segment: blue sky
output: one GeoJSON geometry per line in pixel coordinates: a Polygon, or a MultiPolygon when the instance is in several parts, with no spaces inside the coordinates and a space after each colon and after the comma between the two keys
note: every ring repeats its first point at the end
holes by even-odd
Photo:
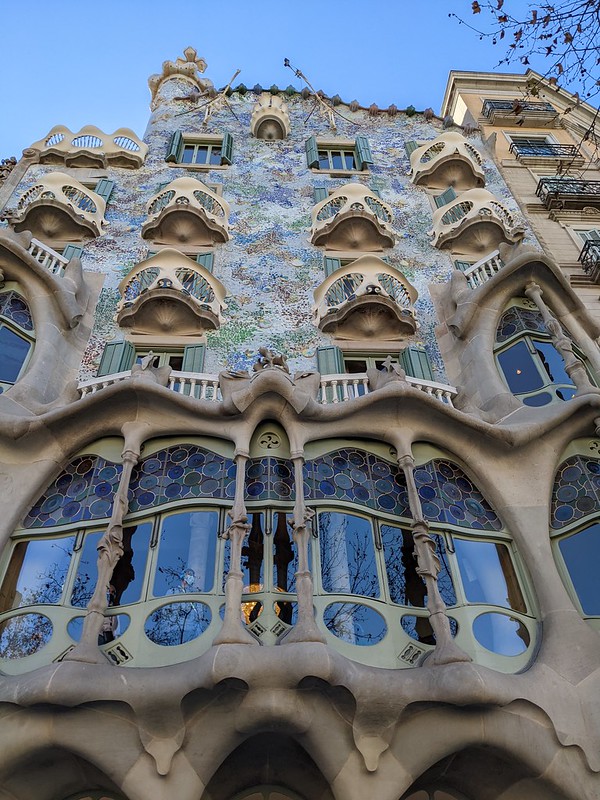
{"type": "MultiPolygon", "coordinates": [[[[282,64],[285,56],[305,73],[316,88],[365,105],[432,107],[438,112],[450,69],[491,71],[504,53],[447,15],[454,11],[470,23],[481,23],[483,15],[472,17],[470,0],[378,0],[320,0],[253,0],[178,0],[174,3],[155,0],[107,0],[102,4],[70,0],[13,2],[2,3],[3,114],[0,123],[0,157],[20,156],[22,149],[44,136],[54,124],[65,124],[73,130],[92,123],[108,133],[124,125],[142,136],[149,112],[148,76],[159,71],[163,60],[175,59],[188,44],[194,46],[209,65],[205,74],[218,86],[225,85],[237,68],[242,69],[236,83],[302,87],[301,82],[282,64]]],[[[527,2],[512,0],[512,8],[527,7],[527,2]]]]}

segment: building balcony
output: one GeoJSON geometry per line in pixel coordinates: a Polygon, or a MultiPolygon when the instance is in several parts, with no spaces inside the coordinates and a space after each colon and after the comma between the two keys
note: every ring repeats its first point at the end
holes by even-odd
{"type": "Polygon", "coordinates": [[[483,101],[482,115],[491,125],[525,125],[529,127],[544,127],[556,124],[558,120],[558,112],[550,103],[538,101],[526,101],[517,99],[511,100],[501,100],[487,99],[483,101]]]}
{"type": "Polygon", "coordinates": [[[16,231],[29,230],[38,239],[53,239],[65,241],[80,241],[85,238],[94,238],[103,234],[106,223],[104,216],[106,204],[104,199],[93,191],[85,187],[74,178],[58,171],[46,175],[20,197],[15,212],[8,215],[8,220],[16,231]]]}
{"type": "Polygon", "coordinates": [[[180,177],[171,182],[158,194],[151,199],[147,206],[147,219],[142,228],[142,238],[161,244],[200,246],[208,246],[229,241],[228,228],[229,205],[201,182],[192,177],[180,177]]]}
{"type": "Polygon", "coordinates": [[[593,282],[597,284],[600,283],[600,240],[595,241],[586,241],[578,259],[582,266],[582,268],[587,275],[591,277],[593,282]]]}
{"type": "Polygon", "coordinates": [[[347,266],[332,273],[315,291],[314,321],[321,331],[348,340],[374,339],[395,340],[414,333],[417,327],[414,306],[418,293],[401,273],[376,256],[363,256],[347,266]]]}
{"type": "Polygon", "coordinates": [[[330,250],[343,251],[359,250],[364,251],[378,251],[394,246],[395,236],[391,226],[392,216],[391,208],[377,197],[368,187],[358,183],[350,183],[337,189],[327,198],[314,206],[312,213],[311,241],[313,245],[326,247],[330,250]]]}
{"type": "Polygon", "coordinates": [[[484,284],[500,271],[504,264],[497,249],[462,271],[471,289],[475,289],[484,284]]]}
{"type": "Polygon", "coordinates": [[[413,184],[435,189],[445,189],[450,186],[460,191],[485,186],[485,178],[480,154],[461,134],[454,132],[441,133],[436,139],[419,146],[411,155],[411,169],[413,184]]]}
{"type": "Polygon", "coordinates": [[[71,132],[66,126],[58,125],[51,129],[47,136],[32,145],[25,153],[30,157],[36,157],[40,164],[63,165],[69,167],[105,168],[109,166],[128,168],[138,168],[143,165],[149,147],[138,138],[134,132],[127,128],[120,128],[111,134],[106,134],[94,126],[86,126],[76,133],[71,132]]]}
{"type": "Polygon", "coordinates": [[[291,129],[287,104],[281,96],[268,93],[263,93],[253,108],[250,125],[252,135],[259,139],[270,141],[287,139],[291,129]]]}
{"type": "Polygon", "coordinates": [[[600,181],[555,177],[557,178],[541,178],[538,184],[536,194],[548,210],[559,209],[581,209],[585,207],[600,208],[600,181]]]}
{"type": "Polygon", "coordinates": [[[174,249],[167,248],[141,263],[119,284],[121,299],[117,308],[117,324],[139,334],[161,334],[198,335],[208,330],[217,330],[223,321],[222,312],[226,307],[225,300],[226,288],[209,272],[196,262],[174,249]]]}
{"type": "Polygon", "coordinates": [[[456,253],[488,253],[496,249],[501,242],[514,243],[524,236],[524,228],[516,222],[512,215],[491,193],[484,189],[472,189],[463,193],[456,199],[436,210],[433,216],[433,245],[440,249],[451,249],[456,253]]]}
{"type": "Polygon", "coordinates": [[[585,160],[575,145],[565,145],[550,143],[541,143],[521,144],[517,142],[512,142],[510,149],[510,153],[514,154],[520,162],[526,165],[535,165],[542,166],[546,164],[554,169],[561,163],[565,162],[573,166],[580,166],[584,164],[585,160]]]}

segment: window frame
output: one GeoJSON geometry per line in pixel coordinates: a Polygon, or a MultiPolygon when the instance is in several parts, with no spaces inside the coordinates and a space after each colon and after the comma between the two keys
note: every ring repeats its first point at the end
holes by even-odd
{"type": "Polygon", "coordinates": [[[227,131],[223,135],[209,134],[198,134],[175,131],[169,143],[165,161],[172,166],[194,171],[207,172],[211,170],[227,170],[231,165],[223,151],[227,147],[226,142],[230,143],[229,147],[233,149],[233,139],[227,131]],[[191,162],[187,163],[181,160],[186,147],[193,147],[196,154],[201,146],[208,146],[207,158],[209,159],[213,146],[221,149],[219,164],[191,162]],[[174,141],[176,134],[180,134],[180,140],[174,141]]]}
{"type": "MultiPolygon", "coordinates": [[[[359,160],[358,155],[359,144],[358,143],[360,136],[354,140],[339,138],[340,139],[332,138],[314,137],[317,152],[319,160],[319,166],[309,166],[310,171],[317,174],[328,175],[332,177],[370,174],[373,162],[363,162],[364,166],[359,169],[358,164],[359,160]],[[333,162],[333,158],[332,153],[344,154],[346,155],[351,154],[353,159],[354,164],[354,168],[336,168],[332,166],[333,162]],[[320,165],[322,153],[326,153],[330,166],[322,169],[320,165]]],[[[368,139],[364,135],[362,139],[368,139]]]]}
{"type": "MultiPolygon", "coordinates": [[[[10,390],[26,373],[32,359],[36,344],[36,335],[35,324],[32,331],[28,331],[12,320],[0,314],[0,328],[4,327],[29,344],[29,349],[22,363],[17,376],[13,382],[5,381],[0,380],[0,394],[3,394],[10,390]]],[[[28,308],[31,316],[31,311],[26,298],[19,289],[18,285],[11,281],[7,281],[3,286],[0,294],[5,294],[12,291],[19,296],[28,308]]]]}

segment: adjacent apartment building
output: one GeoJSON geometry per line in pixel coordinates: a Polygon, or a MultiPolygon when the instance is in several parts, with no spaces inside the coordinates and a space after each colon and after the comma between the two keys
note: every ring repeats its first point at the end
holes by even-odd
{"type": "Polygon", "coordinates": [[[595,110],[536,76],[451,73],[441,113],[368,106],[294,86],[215,88],[193,47],[150,78],[151,114],[145,135],[56,126],[0,171],[0,800],[582,800],[600,797],[600,303],[600,177],[595,110]]]}

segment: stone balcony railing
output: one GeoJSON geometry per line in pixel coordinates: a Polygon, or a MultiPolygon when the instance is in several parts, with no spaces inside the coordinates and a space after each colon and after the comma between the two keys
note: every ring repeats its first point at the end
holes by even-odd
{"type": "Polygon", "coordinates": [[[517,99],[487,99],[483,101],[482,115],[491,125],[522,125],[526,123],[528,127],[543,127],[553,124],[557,124],[559,117],[557,110],[548,102],[534,101],[528,101],[517,99]]]}
{"type": "MultiPolygon", "coordinates": [[[[318,402],[323,405],[337,404],[351,401],[371,393],[369,379],[366,373],[355,374],[333,374],[321,376],[318,394],[318,402]]],[[[214,402],[222,402],[222,397],[218,375],[172,371],[169,378],[167,388],[181,395],[214,402]]],[[[455,387],[409,376],[406,376],[406,382],[412,387],[451,407],[458,392],[455,387]]],[[[131,379],[131,371],[125,371],[111,375],[94,378],[79,383],[79,392],[81,397],[94,394],[107,387],[131,379]]]]}
{"type": "Polygon", "coordinates": [[[551,177],[549,178],[541,178],[536,189],[536,194],[548,210],[559,209],[581,209],[587,207],[600,209],[600,181],[561,177],[551,177]]]}
{"type": "Polygon", "coordinates": [[[423,144],[411,153],[411,175],[413,184],[435,189],[444,189],[451,186],[460,191],[485,186],[485,179],[481,155],[462,135],[456,132],[445,132],[432,141],[423,144]]]}
{"type": "Polygon", "coordinates": [[[492,277],[500,271],[504,265],[498,250],[497,249],[463,271],[468,284],[470,288],[475,289],[485,283],[492,277]]]}
{"type": "Polygon", "coordinates": [[[385,340],[394,340],[413,333],[417,327],[414,305],[418,295],[416,290],[408,281],[403,274],[376,256],[365,255],[332,274],[315,290],[314,321],[321,331],[346,339],[356,339],[375,338],[385,340]]]}
{"type": "Polygon", "coordinates": [[[68,260],[48,246],[34,238],[32,238],[29,246],[28,251],[37,262],[52,274],[59,277],[63,277],[68,260]]]}
{"type": "Polygon", "coordinates": [[[121,299],[117,308],[117,321],[119,325],[141,333],[189,335],[219,328],[223,321],[222,312],[226,307],[225,301],[226,291],[224,286],[206,269],[177,250],[166,248],[137,266],[120,284],[121,299]]]}
{"type": "Polygon", "coordinates": [[[138,168],[143,165],[149,147],[128,128],[120,128],[110,135],[93,126],[86,126],[76,133],[61,125],[57,125],[51,129],[47,136],[31,145],[25,152],[28,157],[35,158],[42,164],[62,165],[72,167],[105,168],[110,165],[115,167],[138,168]]]}
{"type": "Polygon", "coordinates": [[[335,190],[329,197],[315,205],[312,211],[311,241],[313,245],[326,247],[331,250],[344,251],[354,250],[365,251],[377,251],[394,246],[395,236],[391,226],[392,218],[392,208],[378,198],[368,187],[358,183],[350,183],[335,190]]]}
{"type": "Polygon", "coordinates": [[[484,189],[473,189],[465,192],[451,202],[435,211],[433,217],[433,245],[441,249],[452,247],[454,253],[488,253],[497,248],[501,242],[514,243],[524,236],[524,228],[502,204],[491,193],[484,189]]]}
{"type": "Polygon", "coordinates": [[[585,273],[592,278],[593,283],[600,283],[600,239],[598,240],[592,240],[585,242],[578,259],[585,273]]]}
{"type": "Polygon", "coordinates": [[[147,206],[147,219],[142,228],[142,238],[158,243],[178,245],[183,244],[194,246],[208,246],[228,241],[229,204],[201,182],[192,177],[181,177],[172,181],[150,200],[147,206]]]}
{"type": "Polygon", "coordinates": [[[46,175],[21,195],[14,212],[7,215],[8,220],[16,231],[30,230],[37,239],[46,240],[79,241],[83,238],[97,237],[101,235],[106,224],[104,217],[106,203],[102,197],[72,177],[60,172],[53,172],[46,175]]]}

